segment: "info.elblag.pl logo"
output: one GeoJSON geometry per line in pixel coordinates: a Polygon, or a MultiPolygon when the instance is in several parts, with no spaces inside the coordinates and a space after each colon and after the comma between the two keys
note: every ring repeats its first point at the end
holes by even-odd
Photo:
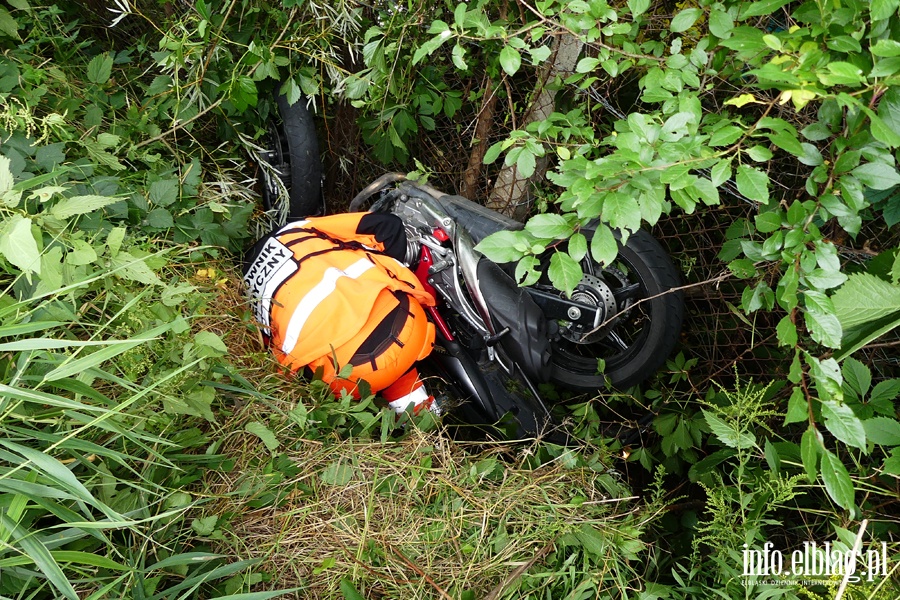
{"type": "Polygon", "coordinates": [[[751,549],[748,544],[744,544],[743,555],[743,575],[749,577],[771,577],[790,578],[841,577],[853,582],[858,582],[865,578],[870,582],[888,575],[888,554],[886,541],[855,552],[851,549],[842,550],[830,542],[819,544],[815,542],[804,542],[803,547],[786,553],[774,548],[774,543],[766,542],[761,549],[751,549]]]}

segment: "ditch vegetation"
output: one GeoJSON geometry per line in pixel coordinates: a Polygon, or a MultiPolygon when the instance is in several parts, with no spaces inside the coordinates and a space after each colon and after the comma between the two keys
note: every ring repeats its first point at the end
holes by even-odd
{"type": "MultiPolygon", "coordinates": [[[[900,427],[895,400],[900,391],[892,334],[900,318],[898,239],[900,116],[899,2],[626,2],[316,3],[309,0],[145,3],[37,3],[9,0],[0,5],[0,598],[136,599],[397,598],[821,599],[892,600],[900,596],[900,427]],[[397,418],[376,399],[333,398],[323,385],[283,374],[265,350],[243,295],[235,259],[276,217],[259,206],[254,148],[263,143],[278,93],[319,108],[329,210],[337,210],[371,177],[387,169],[415,171],[485,201],[504,167],[531,180],[535,213],[552,213],[557,230],[550,236],[538,217],[498,259],[533,268],[531,253],[574,235],[591,218],[614,230],[654,225],[660,234],[715,240],[697,256],[670,246],[692,286],[731,292],[726,313],[750,339],[746,350],[713,364],[706,339],[689,322],[680,351],[648,387],[584,398],[544,389],[581,444],[566,449],[537,440],[460,442],[429,416],[397,418]],[[746,575],[747,551],[771,546],[787,555],[811,540],[839,551],[885,549],[877,576],[846,582],[842,571],[799,579],[746,575]],[[580,60],[568,70],[546,67],[567,34],[584,46],[580,60]],[[533,89],[556,85],[555,111],[529,121],[533,89]],[[705,285],[698,265],[725,274],[705,285]]],[[[567,249],[550,277],[562,287],[574,277],[567,249]]],[[[688,304],[699,323],[709,294],[688,304]]]]}

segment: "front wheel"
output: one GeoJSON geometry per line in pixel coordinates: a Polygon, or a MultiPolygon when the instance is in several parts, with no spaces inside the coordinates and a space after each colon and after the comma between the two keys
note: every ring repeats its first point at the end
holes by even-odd
{"type": "MultiPolygon", "coordinates": [[[[684,311],[683,296],[680,291],[670,291],[680,286],[680,275],[658,241],[642,230],[630,235],[626,244],[620,247],[615,263],[604,268],[587,256],[582,261],[583,277],[572,296],[572,300],[597,305],[604,303],[609,313],[617,315],[603,326],[592,330],[580,330],[562,321],[560,339],[554,344],[551,361],[551,380],[558,385],[580,392],[592,392],[604,387],[607,379],[616,388],[623,389],[640,383],[654,374],[674,349],[680,333],[684,311]],[[598,366],[601,360],[605,363],[604,373],[600,373],[598,366]]],[[[590,243],[594,230],[582,230],[590,243]]]]}
{"type": "Polygon", "coordinates": [[[263,147],[258,156],[261,169],[260,176],[264,208],[275,213],[275,220],[280,224],[323,212],[322,189],[322,168],[314,121],[302,98],[293,104],[289,104],[285,96],[279,95],[276,100],[278,112],[268,123],[268,130],[263,142],[263,147]]]}

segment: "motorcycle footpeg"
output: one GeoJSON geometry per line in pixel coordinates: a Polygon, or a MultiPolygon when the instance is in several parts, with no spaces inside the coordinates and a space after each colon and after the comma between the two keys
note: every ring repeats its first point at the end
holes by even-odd
{"type": "Polygon", "coordinates": [[[503,337],[511,331],[509,327],[505,327],[505,328],[496,334],[486,337],[484,341],[487,347],[493,347],[499,343],[503,337]]]}

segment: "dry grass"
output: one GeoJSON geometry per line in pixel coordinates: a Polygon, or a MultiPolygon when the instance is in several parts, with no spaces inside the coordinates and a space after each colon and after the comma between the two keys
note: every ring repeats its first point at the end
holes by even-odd
{"type": "Polygon", "coordinates": [[[369,598],[457,598],[467,589],[478,599],[516,586],[525,566],[539,572],[546,561],[559,562],[568,549],[556,543],[559,537],[586,524],[605,534],[633,516],[624,489],[610,474],[583,468],[565,468],[563,458],[532,470],[528,465],[531,446],[496,445],[487,449],[455,443],[439,431],[427,434],[416,431],[395,444],[352,440],[282,440],[289,448],[284,454],[297,471],[269,486],[258,465],[269,460],[265,450],[254,436],[232,436],[223,452],[237,458],[236,468],[207,482],[207,490],[219,498],[206,514],[231,515],[228,542],[243,557],[260,558],[273,577],[269,588],[301,587],[301,598],[338,598],[340,581],[348,578],[369,598]],[[261,508],[249,509],[262,495],[273,494],[280,499],[261,508]]]}

